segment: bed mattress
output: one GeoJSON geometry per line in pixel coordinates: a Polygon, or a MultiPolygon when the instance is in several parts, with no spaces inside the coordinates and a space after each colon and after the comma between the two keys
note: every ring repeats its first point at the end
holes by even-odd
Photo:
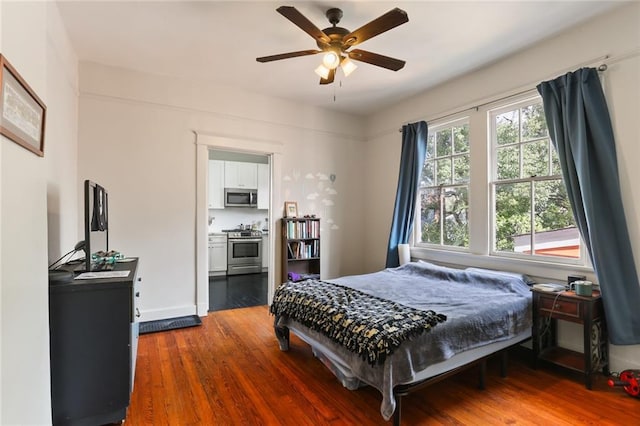
{"type": "Polygon", "coordinates": [[[376,273],[337,278],[329,282],[355,289],[376,297],[384,298],[419,310],[432,310],[447,316],[447,320],[426,332],[404,342],[380,365],[372,365],[326,336],[286,316],[277,317],[277,325],[287,327],[312,346],[315,355],[328,366],[347,388],[354,389],[365,383],[378,389],[382,395],[381,414],[387,420],[392,416],[395,409],[393,390],[396,385],[413,383],[436,375],[507,347],[529,337],[531,333],[531,292],[525,277],[472,269],[464,270],[443,267],[424,262],[413,262],[397,268],[389,268],[376,273]]]}

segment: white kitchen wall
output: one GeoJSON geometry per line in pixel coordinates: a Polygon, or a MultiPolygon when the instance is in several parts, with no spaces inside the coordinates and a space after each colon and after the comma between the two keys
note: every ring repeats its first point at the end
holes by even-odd
{"type": "MultiPolygon", "coordinates": [[[[195,265],[196,247],[196,140],[195,133],[221,136],[238,140],[237,151],[247,150],[241,140],[273,142],[282,146],[282,175],[298,170],[311,173],[334,173],[338,178],[336,185],[339,189],[332,215],[341,225],[339,230],[328,231],[323,242],[323,273],[327,278],[361,271],[362,205],[362,119],[224,87],[201,84],[92,64],[80,64],[79,179],[90,178],[101,183],[110,191],[110,245],[128,255],[141,257],[140,270],[143,280],[140,303],[143,321],[195,313],[196,275],[195,265]]],[[[310,211],[315,201],[299,199],[300,211],[310,211]]],[[[285,200],[275,198],[273,206],[282,206],[285,200]]],[[[279,210],[274,212],[275,219],[283,213],[279,210]]],[[[274,187],[285,185],[276,179],[274,187]]]]}
{"type": "Polygon", "coordinates": [[[209,218],[211,222],[209,228],[209,232],[219,232],[223,230],[236,229],[240,224],[245,225],[251,225],[255,224],[258,228],[257,229],[262,230],[268,222],[268,221],[264,219],[268,217],[268,210],[251,208],[227,208],[223,209],[209,209],[209,218]]]}
{"type": "MultiPolygon", "coordinates": [[[[604,75],[604,86],[612,118],[618,151],[619,170],[624,204],[637,266],[640,272],[640,188],[633,183],[640,181],[640,170],[637,166],[637,160],[640,156],[640,132],[637,119],[640,114],[640,69],[638,55],[640,51],[640,4],[636,2],[622,7],[487,67],[447,83],[367,118],[367,148],[364,168],[368,185],[364,187],[367,214],[364,218],[366,228],[385,231],[364,233],[364,245],[369,249],[365,269],[372,271],[383,268],[397,180],[400,145],[398,129],[405,123],[423,119],[428,120],[468,108],[474,105],[526,89],[534,89],[536,84],[581,67],[606,55],[622,60],[611,63],[604,75]]],[[[611,347],[612,369],[640,368],[640,345],[611,347]]],[[[560,336],[562,345],[581,350],[582,332],[568,330],[560,336]]],[[[567,271],[549,268],[532,275],[561,280],[566,279],[567,271]]]]}
{"type": "Polygon", "coordinates": [[[62,26],[55,2],[0,2],[0,50],[48,107],[43,158],[35,155],[2,136],[0,143],[0,229],[1,242],[0,255],[0,425],[44,425],[51,424],[47,263],[69,250],[78,239],[77,226],[78,207],[76,161],[77,76],[76,72],[77,61],[62,26]]]}

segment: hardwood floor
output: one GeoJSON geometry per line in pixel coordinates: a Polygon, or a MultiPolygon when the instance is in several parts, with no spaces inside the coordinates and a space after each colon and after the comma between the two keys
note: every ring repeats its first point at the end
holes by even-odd
{"type": "MultiPolygon", "coordinates": [[[[292,334],[290,352],[280,352],[272,327],[273,321],[265,305],[209,313],[201,326],[149,334],[140,336],[134,390],[125,425],[383,425],[392,423],[384,421],[379,412],[381,397],[377,390],[367,387],[354,391],[346,390],[312,354],[310,347],[292,334]]],[[[502,424],[535,425],[640,425],[640,400],[627,395],[622,389],[611,389],[606,384],[606,378],[600,375],[596,379],[592,391],[587,391],[578,378],[545,367],[537,370],[530,369],[528,361],[511,356],[508,378],[500,378],[498,360],[489,362],[485,391],[477,390],[477,372],[474,368],[403,398],[403,425],[493,425],[502,424]]]]}
{"type": "Polygon", "coordinates": [[[267,304],[268,284],[268,274],[265,272],[258,274],[253,274],[213,276],[209,278],[209,312],[244,307],[263,305],[267,304]]]}

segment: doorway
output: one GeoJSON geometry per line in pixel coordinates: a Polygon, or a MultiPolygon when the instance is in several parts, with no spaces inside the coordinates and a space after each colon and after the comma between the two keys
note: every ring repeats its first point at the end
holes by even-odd
{"type": "MultiPolygon", "coordinates": [[[[275,229],[275,216],[273,212],[273,200],[280,199],[280,185],[278,185],[281,165],[282,144],[278,142],[246,139],[236,139],[199,132],[195,132],[197,137],[196,142],[196,250],[196,307],[198,316],[206,316],[210,308],[218,309],[222,304],[220,296],[216,302],[210,297],[209,262],[209,210],[208,206],[209,160],[210,151],[217,151],[235,155],[245,155],[263,157],[267,159],[269,196],[267,201],[268,213],[262,220],[261,226],[265,226],[270,232],[275,229]]],[[[263,281],[266,277],[266,304],[271,300],[275,287],[275,278],[278,272],[275,268],[276,264],[275,247],[276,241],[272,234],[266,239],[265,248],[265,274],[260,274],[263,281]]],[[[220,220],[218,225],[213,226],[221,229],[228,229],[220,220]]],[[[233,296],[228,304],[238,304],[233,296]]],[[[232,286],[237,283],[227,280],[227,285],[232,286]]],[[[260,301],[264,301],[264,291],[263,289],[260,301]]],[[[243,285],[239,284],[237,288],[229,287],[235,290],[243,285]]],[[[217,221],[221,216],[215,216],[217,221]]],[[[234,293],[227,290],[227,294],[234,293]]],[[[254,296],[248,296],[249,300],[254,296]]]]}
{"type": "Polygon", "coordinates": [[[208,206],[209,270],[209,311],[223,310],[267,304],[269,267],[269,235],[270,163],[270,156],[225,150],[209,149],[208,206]]]}

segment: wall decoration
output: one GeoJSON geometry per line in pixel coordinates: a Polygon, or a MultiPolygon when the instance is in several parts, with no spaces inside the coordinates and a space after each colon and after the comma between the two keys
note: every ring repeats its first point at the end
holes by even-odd
{"type": "Polygon", "coordinates": [[[297,202],[289,201],[285,201],[285,217],[290,218],[297,217],[298,213],[297,202]]]}
{"type": "MultiPolygon", "coordinates": [[[[302,204],[296,206],[298,217],[302,217],[306,215],[318,215],[323,218],[323,226],[327,225],[329,230],[334,231],[340,229],[334,218],[335,205],[338,201],[337,196],[339,191],[334,187],[337,177],[335,173],[327,173],[311,171],[302,171],[298,169],[293,169],[285,173],[282,179],[285,184],[283,188],[283,195],[284,199],[298,199],[302,204]]],[[[285,206],[285,217],[287,217],[287,210],[285,206]]]]}
{"type": "Polygon", "coordinates": [[[0,54],[0,133],[26,149],[40,156],[44,156],[44,143],[46,107],[43,103],[3,55],[0,54]]]}

